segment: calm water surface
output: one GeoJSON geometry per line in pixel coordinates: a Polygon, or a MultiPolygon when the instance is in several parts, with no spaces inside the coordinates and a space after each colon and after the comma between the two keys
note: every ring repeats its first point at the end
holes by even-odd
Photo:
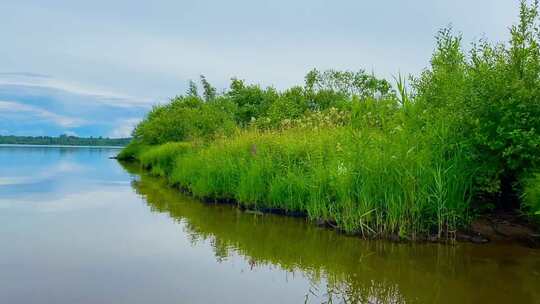
{"type": "Polygon", "coordinates": [[[261,216],[241,212],[230,206],[202,204],[166,187],[163,181],[140,173],[134,168],[124,167],[108,157],[117,153],[115,149],[0,146],[0,303],[338,303],[540,303],[540,251],[513,245],[477,245],[461,244],[456,246],[399,244],[364,241],[316,227],[300,219],[268,215],[261,216]]]}

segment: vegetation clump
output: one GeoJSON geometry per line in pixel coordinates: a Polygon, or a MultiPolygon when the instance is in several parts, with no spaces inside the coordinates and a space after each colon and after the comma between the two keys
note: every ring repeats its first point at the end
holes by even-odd
{"type": "Polygon", "coordinates": [[[409,87],[401,76],[396,78],[395,86],[363,71],[319,71],[315,69],[307,73],[304,85],[281,91],[250,84],[233,78],[230,87],[220,95],[202,75],[203,95],[199,96],[196,84],[191,82],[187,94],[173,98],[169,104],[155,107],[134,131],[134,140],[119,156],[124,159],[135,159],[158,175],[166,177],[171,184],[187,189],[198,197],[233,200],[244,207],[304,214],[313,220],[326,223],[344,231],[369,236],[397,235],[405,239],[435,234],[439,239],[453,237],[456,230],[466,227],[477,214],[499,210],[518,210],[532,218],[540,214],[539,188],[540,140],[540,35],[538,28],[538,2],[521,1],[520,22],[511,28],[511,38],[508,44],[479,41],[467,52],[463,50],[461,37],[448,28],[441,30],[436,37],[437,45],[429,66],[419,77],[412,77],[409,87]]]}

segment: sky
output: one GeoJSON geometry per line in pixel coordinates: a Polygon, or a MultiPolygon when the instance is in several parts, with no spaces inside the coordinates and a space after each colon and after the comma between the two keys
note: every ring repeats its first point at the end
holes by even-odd
{"type": "Polygon", "coordinates": [[[270,1],[240,0],[219,1],[199,0],[195,1],[171,0],[136,1],[132,0],[56,1],[0,0],[0,134],[31,135],[60,135],[123,137],[129,135],[133,127],[154,104],[166,102],[169,98],[185,92],[190,79],[196,80],[202,74],[221,91],[227,87],[232,76],[265,86],[281,88],[302,83],[305,73],[311,69],[329,69],[366,70],[388,79],[397,74],[417,74],[428,65],[434,45],[434,36],[439,29],[451,24],[456,31],[462,33],[465,46],[476,39],[485,38],[491,41],[504,41],[508,39],[508,27],[518,20],[518,0],[398,0],[376,1],[274,0],[270,1]]]}

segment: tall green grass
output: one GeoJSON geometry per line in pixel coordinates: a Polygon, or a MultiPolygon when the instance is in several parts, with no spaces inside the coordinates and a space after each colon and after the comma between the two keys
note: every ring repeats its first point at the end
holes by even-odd
{"type": "Polygon", "coordinates": [[[524,203],[525,211],[530,214],[536,215],[537,219],[540,219],[540,173],[535,173],[532,177],[528,178],[525,182],[523,194],[524,198],[524,203]]]}
{"type": "Polygon", "coordinates": [[[168,144],[149,148],[138,157],[142,165],[150,169],[156,174],[166,176],[172,184],[187,188],[197,197],[234,200],[244,207],[263,210],[279,210],[289,213],[299,213],[307,215],[311,220],[323,221],[346,232],[371,236],[396,235],[413,238],[428,234],[436,234],[441,238],[468,222],[468,216],[470,177],[465,159],[457,149],[454,153],[437,153],[429,143],[404,131],[397,131],[389,137],[376,130],[362,131],[347,127],[310,130],[296,128],[278,132],[245,131],[237,137],[219,140],[203,148],[193,149],[184,144],[168,144]]]}
{"type": "Polygon", "coordinates": [[[132,140],[128,145],[123,148],[117,156],[117,160],[118,159],[122,161],[127,161],[138,160],[141,152],[148,148],[148,146],[143,144],[138,141],[132,140]]]}
{"type": "Polygon", "coordinates": [[[160,176],[166,176],[170,175],[173,169],[175,159],[179,155],[186,153],[192,149],[193,145],[189,143],[179,142],[173,142],[147,148],[138,155],[138,159],[143,167],[151,170],[152,174],[160,176]]]}

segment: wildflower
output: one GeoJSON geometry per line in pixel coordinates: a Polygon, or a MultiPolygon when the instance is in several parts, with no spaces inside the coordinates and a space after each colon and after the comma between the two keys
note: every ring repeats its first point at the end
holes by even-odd
{"type": "Polygon", "coordinates": [[[348,169],[347,168],[342,161],[338,165],[337,171],[338,175],[342,175],[346,173],[347,173],[348,169]]]}

